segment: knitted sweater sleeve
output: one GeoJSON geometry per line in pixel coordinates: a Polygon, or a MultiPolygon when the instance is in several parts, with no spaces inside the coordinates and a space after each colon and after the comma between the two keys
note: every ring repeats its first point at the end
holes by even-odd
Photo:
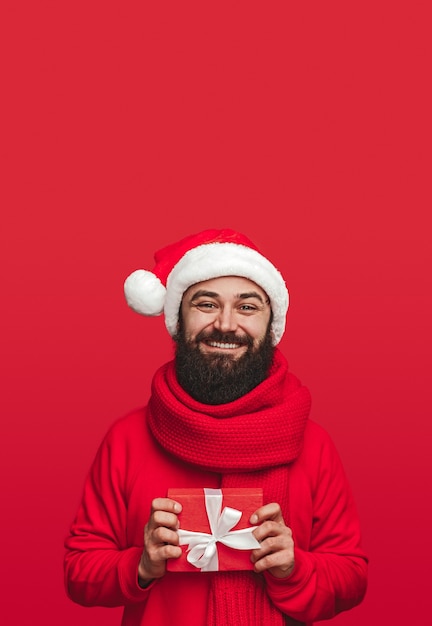
{"type": "Polygon", "coordinates": [[[128,451],[127,443],[123,440],[119,446],[119,428],[116,426],[110,430],[101,445],[85,482],[82,500],[68,537],[65,542],[66,552],[64,564],[66,590],[72,600],[84,606],[100,606],[113,607],[135,602],[145,602],[149,590],[140,588],[137,581],[137,570],[143,547],[138,545],[130,545],[127,540],[127,511],[125,489],[126,477],[129,470],[127,466],[128,451]]]}
{"type": "MultiPolygon", "coordinates": [[[[312,509],[312,528],[305,533],[303,528],[308,525],[308,515],[302,516],[302,511],[293,514],[297,521],[299,541],[296,540],[296,531],[293,527],[295,550],[295,567],[291,576],[285,579],[277,579],[269,573],[265,574],[268,592],[275,605],[282,611],[294,619],[307,623],[330,618],[342,611],[350,609],[360,603],[365,595],[367,583],[367,559],[361,547],[359,522],[351,490],[338,454],[332,442],[326,433],[317,427],[319,435],[310,441],[301,460],[302,472],[310,486],[310,502],[312,509]]],[[[292,485],[291,508],[296,506],[296,485],[292,485]]]]}

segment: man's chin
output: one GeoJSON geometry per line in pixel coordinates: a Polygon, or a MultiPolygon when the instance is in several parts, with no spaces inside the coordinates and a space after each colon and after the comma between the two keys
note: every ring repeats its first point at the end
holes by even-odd
{"type": "Polygon", "coordinates": [[[232,370],[235,366],[239,359],[239,357],[236,358],[234,354],[228,354],[224,352],[217,352],[213,353],[203,352],[200,351],[203,360],[204,360],[208,367],[214,370],[219,370],[222,372],[228,372],[232,370]]]}

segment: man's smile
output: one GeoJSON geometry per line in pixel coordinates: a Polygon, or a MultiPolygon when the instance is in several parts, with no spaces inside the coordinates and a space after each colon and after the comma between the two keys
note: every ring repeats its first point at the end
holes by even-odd
{"type": "Polygon", "coordinates": [[[225,350],[226,349],[235,349],[243,346],[245,344],[237,343],[226,343],[214,341],[209,340],[211,341],[208,341],[204,342],[207,346],[225,350]]]}

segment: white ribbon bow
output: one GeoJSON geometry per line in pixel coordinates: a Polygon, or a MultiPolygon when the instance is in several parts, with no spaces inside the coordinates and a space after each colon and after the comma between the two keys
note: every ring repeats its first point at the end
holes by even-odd
{"type": "Polygon", "coordinates": [[[230,530],[239,522],[242,515],[241,511],[226,506],[221,513],[222,501],[222,491],[218,489],[212,489],[204,488],[205,504],[211,530],[211,534],[180,529],[178,531],[180,545],[188,545],[187,556],[187,561],[202,571],[215,571],[219,570],[218,553],[216,545],[218,541],[227,546],[235,549],[244,550],[259,548],[261,546],[252,533],[256,526],[234,531],[230,530]]]}

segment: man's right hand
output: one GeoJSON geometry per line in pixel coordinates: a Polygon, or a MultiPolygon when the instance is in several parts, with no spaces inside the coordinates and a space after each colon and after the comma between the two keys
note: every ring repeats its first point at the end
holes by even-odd
{"type": "Polygon", "coordinates": [[[152,503],[150,518],[144,529],[144,548],[138,568],[138,579],[141,586],[144,587],[154,579],[162,577],[165,573],[166,569],[166,561],[170,558],[179,558],[183,552],[179,546],[179,539],[176,531],[179,527],[178,515],[182,508],[180,503],[168,498],[155,498],[152,503]]]}

